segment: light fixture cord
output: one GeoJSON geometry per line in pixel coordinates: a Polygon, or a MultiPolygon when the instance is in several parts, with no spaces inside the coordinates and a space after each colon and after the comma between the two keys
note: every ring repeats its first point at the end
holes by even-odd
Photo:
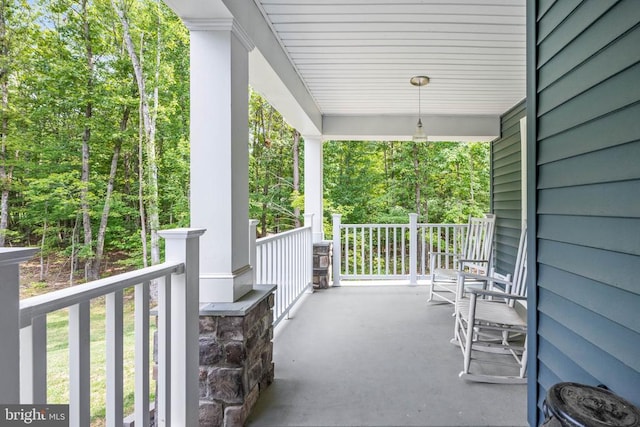
{"type": "Polygon", "coordinates": [[[421,118],[421,85],[418,86],[419,90],[419,121],[421,118]]]}

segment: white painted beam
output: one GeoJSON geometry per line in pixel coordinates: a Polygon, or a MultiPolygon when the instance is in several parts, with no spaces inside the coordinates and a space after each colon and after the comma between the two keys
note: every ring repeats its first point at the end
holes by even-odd
{"type": "Polygon", "coordinates": [[[304,135],[320,136],[321,131],[322,117],[313,100],[306,92],[306,87],[300,96],[301,86],[297,86],[297,94],[284,82],[258,49],[254,49],[249,55],[249,81],[252,88],[267,100],[285,119],[288,123],[304,135]],[[306,107],[301,106],[302,102],[307,103],[306,107]]]}
{"type": "Polygon", "coordinates": [[[224,4],[255,43],[256,49],[250,55],[249,82],[254,89],[265,97],[272,106],[277,109],[287,122],[302,134],[320,136],[322,123],[321,113],[317,105],[282,46],[274,34],[271,27],[264,18],[262,12],[254,1],[223,0],[224,4]]]}
{"type": "MultiPolygon", "coordinates": [[[[323,140],[410,140],[417,122],[417,116],[383,115],[325,115],[323,119],[323,140]]],[[[498,115],[423,115],[422,119],[429,141],[491,141],[500,135],[500,119],[498,115]]]]}
{"type": "Polygon", "coordinates": [[[271,105],[276,108],[289,124],[303,134],[312,135],[321,135],[322,117],[316,103],[267,22],[255,2],[251,1],[224,0],[168,0],[164,2],[176,12],[189,28],[194,28],[199,23],[205,23],[212,19],[231,18],[243,29],[256,47],[249,55],[249,84],[259,93],[266,98],[271,105]]]}

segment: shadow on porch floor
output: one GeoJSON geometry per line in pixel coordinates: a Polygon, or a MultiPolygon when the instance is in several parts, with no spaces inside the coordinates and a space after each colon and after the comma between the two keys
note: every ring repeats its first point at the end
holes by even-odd
{"type": "Polygon", "coordinates": [[[392,286],[348,287],[344,286],[315,292],[303,298],[289,320],[284,320],[276,331],[274,341],[275,381],[261,396],[248,422],[251,426],[526,426],[526,385],[495,385],[465,382],[457,377],[462,365],[462,354],[457,347],[449,343],[453,330],[452,306],[427,303],[427,286],[392,286]]]}

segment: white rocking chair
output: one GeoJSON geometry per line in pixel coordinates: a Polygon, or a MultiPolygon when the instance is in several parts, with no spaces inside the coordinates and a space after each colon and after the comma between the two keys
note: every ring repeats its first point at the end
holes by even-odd
{"type": "Polygon", "coordinates": [[[463,369],[459,377],[472,381],[494,383],[526,383],[527,345],[526,298],[527,293],[526,280],[526,248],[527,242],[526,228],[522,230],[517,258],[513,276],[503,276],[496,274],[485,276],[460,272],[459,290],[460,298],[456,301],[455,339],[460,346],[464,357],[463,369]],[[514,375],[504,375],[504,372],[480,372],[478,367],[490,365],[506,365],[512,369],[516,368],[518,373],[514,375]],[[467,279],[475,281],[482,280],[491,285],[498,285],[493,289],[463,288],[467,279]],[[497,353],[500,355],[487,358],[475,357],[479,353],[497,353]],[[464,292],[469,293],[469,298],[462,298],[464,292]],[[471,371],[472,360],[476,372],[471,371]],[[496,289],[503,286],[503,290],[496,289]]]}
{"type": "Polygon", "coordinates": [[[488,275],[494,234],[494,229],[496,217],[492,214],[486,214],[485,218],[474,218],[470,217],[466,237],[463,243],[462,253],[436,252],[430,252],[429,257],[431,278],[428,301],[433,301],[435,296],[440,301],[455,304],[457,288],[458,272],[468,272],[483,275],[488,275]],[[457,269],[443,268],[438,268],[438,262],[444,257],[453,257],[457,264],[457,269]]]}

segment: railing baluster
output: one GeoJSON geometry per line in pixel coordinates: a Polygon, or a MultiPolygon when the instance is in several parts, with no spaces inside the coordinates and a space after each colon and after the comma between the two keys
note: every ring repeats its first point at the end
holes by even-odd
{"type": "Polygon", "coordinates": [[[389,242],[389,227],[385,225],[385,275],[389,275],[389,249],[390,251],[389,242]]]}
{"type": "Polygon", "coordinates": [[[87,427],[90,423],[90,303],[87,301],[69,307],[69,390],[70,406],[69,411],[70,423],[70,427],[87,427]]]}
{"type": "Polygon", "coordinates": [[[106,379],[106,391],[107,395],[106,402],[107,407],[106,418],[107,427],[120,427],[124,416],[123,411],[123,291],[117,291],[106,295],[106,379]]]}
{"type": "Polygon", "coordinates": [[[157,359],[159,368],[166,367],[163,369],[159,369],[157,373],[157,394],[158,410],[156,418],[156,425],[163,427],[169,427],[171,423],[171,351],[170,347],[171,343],[171,315],[172,311],[171,288],[171,276],[167,275],[158,285],[157,331],[157,359]]]}
{"type": "Polygon", "coordinates": [[[352,233],[353,231],[352,242],[353,248],[349,250],[348,254],[346,255],[352,255],[351,262],[353,270],[351,273],[356,275],[357,271],[357,253],[355,247],[355,243],[357,239],[357,231],[355,227],[351,227],[352,233]]]}
{"type": "Polygon", "coordinates": [[[405,274],[406,270],[406,264],[405,260],[406,252],[406,229],[403,225],[401,228],[400,226],[401,240],[401,269],[400,274],[405,274]]]}
{"type": "MultiPolygon", "coordinates": [[[[441,236],[442,232],[442,227],[438,225],[436,239],[437,237],[437,251],[440,252],[444,252],[442,248],[442,240],[441,236]]],[[[442,268],[442,258],[440,255],[437,259],[437,268],[442,268]]]]}
{"type": "Polygon", "coordinates": [[[342,256],[344,259],[344,265],[343,267],[345,274],[349,274],[349,254],[348,256],[349,250],[348,244],[349,238],[349,228],[345,226],[344,229],[344,233],[345,237],[344,242],[344,250],[342,256]]]}
{"type": "Polygon", "coordinates": [[[394,261],[393,274],[397,274],[397,241],[398,227],[393,227],[393,259],[394,261]]]}
{"type": "Polygon", "coordinates": [[[46,345],[47,341],[46,328],[46,315],[31,318],[31,326],[23,327],[20,331],[20,402],[23,404],[45,404],[47,401],[47,360],[46,345]]]}
{"type": "MultiPolygon", "coordinates": [[[[291,286],[292,281],[291,270],[292,263],[290,258],[292,253],[291,246],[291,240],[289,239],[284,240],[285,252],[285,262],[283,267],[285,271],[286,279],[282,281],[285,283],[286,305],[288,307],[291,301],[291,295],[292,291],[291,286]]],[[[289,312],[287,309],[287,318],[289,318],[288,314],[289,312]]]]}
{"type": "Polygon", "coordinates": [[[365,274],[365,226],[362,226],[361,231],[361,274],[365,274]]]}
{"type": "Polygon", "coordinates": [[[426,264],[426,251],[425,238],[426,228],[421,226],[420,231],[420,255],[421,253],[420,262],[420,270],[419,274],[424,276],[426,273],[425,262],[426,264]]]}
{"type": "Polygon", "coordinates": [[[373,226],[369,226],[369,248],[367,252],[368,252],[369,260],[369,274],[372,275],[373,273],[373,229],[374,231],[373,226]]]}
{"type": "Polygon", "coordinates": [[[377,249],[376,266],[377,275],[380,275],[381,267],[381,227],[378,226],[376,229],[376,234],[377,242],[376,247],[377,249]]]}
{"type": "Polygon", "coordinates": [[[150,423],[149,410],[149,290],[150,282],[146,281],[135,286],[134,296],[135,302],[134,320],[135,342],[135,353],[134,357],[135,371],[134,389],[135,425],[137,426],[148,427],[150,423]]]}

